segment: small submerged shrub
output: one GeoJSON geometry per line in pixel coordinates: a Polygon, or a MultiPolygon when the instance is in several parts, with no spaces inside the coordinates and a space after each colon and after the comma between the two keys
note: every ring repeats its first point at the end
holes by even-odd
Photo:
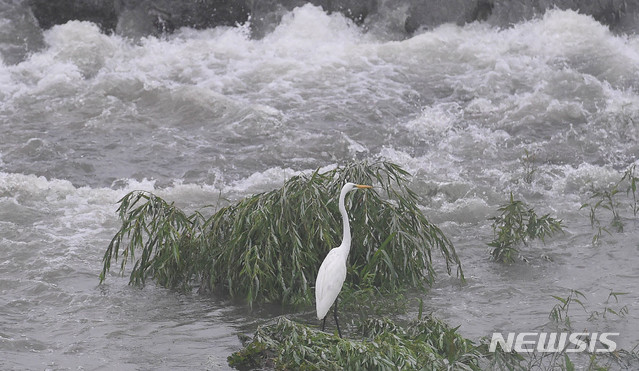
{"type": "Polygon", "coordinates": [[[504,362],[498,363],[511,369],[518,364],[521,357],[502,353],[488,353],[485,344],[479,345],[461,336],[457,331],[436,318],[430,316],[412,321],[403,327],[387,319],[369,319],[359,324],[360,339],[343,339],[282,317],[277,318],[274,323],[259,327],[251,341],[241,350],[228,357],[229,365],[238,369],[267,368],[299,370],[431,370],[451,369],[482,370],[490,363],[489,359],[498,354],[504,362]]]}
{"type": "Polygon", "coordinates": [[[555,300],[559,301],[551,310],[549,314],[549,319],[558,329],[572,331],[571,319],[570,321],[569,311],[571,304],[576,303],[585,311],[587,310],[584,304],[585,296],[583,293],[577,290],[571,290],[568,296],[564,298],[559,296],[553,295],[552,296],[555,300]]]}
{"type": "Polygon", "coordinates": [[[435,275],[432,263],[433,252],[442,254],[450,275],[453,266],[457,266],[457,274],[463,279],[461,264],[452,244],[439,228],[428,221],[418,206],[419,197],[406,186],[411,175],[395,164],[384,162],[367,163],[357,162],[322,173],[296,176],[287,181],[281,188],[247,197],[206,217],[199,211],[189,215],[152,193],[135,191],[121,198],[118,211],[122,225],[105,251],[100,281],[104,281],[112,261],[121,258],[121,273],[128,261],[135,262],[130,277],[131,284],[143,284],[149,276],[165,287],[187,289],[197,284],[200,291],[217,291],[252,302],[279,302],[287,304],[311,304],[313,296],[312,288],[320,263],[329,250],[340,244],[342,227],[336,199],[343,184],[348,181],[373,185],[375,189],[355,193],[347,199],[353,238],[346,284],[362,289],[373,288],[389,292],[407,287],[421,287],[432,284],[435,275]]]}
{"type": "Polygon", "coordinates": [[[532,153],[525,148],[523,155],[520,160],[522,163],[524,170],[524,176],[523,178],[526,183],[530,184],[533,182],[534,176],[538,169],[536,163],[536,157],[535,153],[532,153]]]}
{"type": "Polygon", "coordinates": [[[545,237],[550,236],[558,232],[563,232],[562,221],[554,218],[547,214],[542,216],[538,216],[535,211],[523,202],[515,199],[511,192],[509,202],[503,205],[498,209],[500,215],[488,219],[493,220],[492,227],[495,238],[488,244],[491,248],[491,254],[493,259],[500,262],[509,263],[514,261],[516,256],[520,255],[517,245],[525,245],[531,240],[540,239],[544,242],[545,237]]]}
{"type": "Polygon", "coordinates": [[[596,320],[600,318],[606,318],[610,314],[622,318],[626,316],[629,312],[628,305],[624,305],[620,307],[616,307],[616,305],[620,305],[619,302],[619,297],[630,293],[626,292],[616,292],[612,290],[605,301],[603,309],[600,311],[594,310],[590,314],[589,320],[596,320]],[[614,299],[614,305],[611,299],[614,299]]]}
{"type": "Polygon", "coordinates": [[[589,215],[591,226],[597,231],[592,240],[593,244],[597,244],[603,235],[603,233],[611,234],[610,228],[619,233],[624,231],[624,225],[622,212],[628,208],[632,211],[633,217],[636,219],[639,214],[639,207],[637,185],[639,182],[639,177],[636,173],[636,165],[633,165],[624,172],[619,180],[613,184],[607,187],[597,188],[592,187],[590,194],[589,201],[583,204],[580,209],[589,208],[589,215]],[[612,216],[607,226],[600,220],[601,209],[608,210],[612,216]],[[622,203],[619,199],[619,194],[625,193],[629,200],[628,204],[622,203]]]}
{"type": "Polygon", "coordinates": [[[560,330],[573,330],[569,313],[572,304],[575,303],[579,305],[585,314],[589,314],[588,321],[595,321],[601,318],[606,319],[608,315],[613,315],[619,318],[625,317],[629,312],[628,305],[620,306],[619,297],[629,294],[626,292],[618,292],[611,290],[607,298],[604,302],[602,310],[590,310],[586,307],[587,299],[583,293],[577,290],[570,290],[569,296],[563,297],[552,295],[552,297],[559,302],[554,306],[549,314],[549,318],[553,326],[560,330]],[[614,298],[614,304],[612,301],[614,298]]]}
{"type": "MultiPolygon", "coordinates": [[[[638,369],[639,361],[639,356],[636,352],[636,347],[630,351],[622,349],[617,349],[613,352],[588,351],[584,352],[574,352],[577,347],[574,343],[557,343],[553,344],[558,347],[558,352],[532,352],[525,355],[524,360],[524,369],[553,370],[557,369],[566,370],[576,370],[575,362],[579,365],[577,369],[596,370],[638,369]]],[[[565,333],[578,334],[581,341],[590,344],[594,341],[601,330],[589,324],[581,334],[577,331],[581,327],[574,326],[571,315],[583,320],[584,315],[589,315],[587,321],[596,321],[613,313],[620,320],[630,312],[627,305],[617,308],[619,304],[619,297],[629,293],[611,291],[603,304],[602,310],[590,310],[591,304],[585,294],[580,291],[571,289],[566,297],[554,295],[550,296],[557,301],[551,310],[548,317],[550,321],[546,330],[565,333]],[[575,307],[580,308],[576,313],[571,309],[575,307]]]]}

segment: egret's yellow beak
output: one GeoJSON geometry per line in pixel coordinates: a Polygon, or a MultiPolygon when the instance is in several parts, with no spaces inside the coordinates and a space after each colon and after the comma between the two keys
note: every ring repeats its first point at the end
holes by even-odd
{"type": "Polygon", "coordinates": [[[356,185],[357,188],[364,189],[372,188],[372,186],[368,185],[356,185]]]}

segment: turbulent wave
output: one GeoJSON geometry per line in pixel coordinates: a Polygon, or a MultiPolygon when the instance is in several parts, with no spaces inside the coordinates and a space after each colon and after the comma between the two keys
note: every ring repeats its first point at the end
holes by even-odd
{"type": "Polygon", "coordinates": [[[251,38],[247,27],[222,27],[206,30],[182,29],[164,38],[147,37],[137,42],[115,35],[105,35],[92,23],[72,21],[43,32],[44,47],[19,64],[2,66],[2,113],[14,123],[4,127],[3,159],[6,170],[68,179],[75,183],[107,186],[120,178],[154,178],[164,184],[174,179],[215,184],[223,173],[236,180],[266,167],[282,166],[302,170],[356,156],[378,154],[387,147],[421,157],[451,158],[446,167],[458,168],[453,161],[485,161],[506,166],[519,158],[524,150],[544,152],[544,162],[623,166],[632,163],[636,150],[638,40],[633,36],[616,35],[590,17],[571,11],[550,10],[545,16],[504,30],[487,24],[445,25],[402,41],[385,40],[367,33],[340,14],[327,15],[319,8],[307,5],[286,14],[277,28],[260,40],[251,38]]]}

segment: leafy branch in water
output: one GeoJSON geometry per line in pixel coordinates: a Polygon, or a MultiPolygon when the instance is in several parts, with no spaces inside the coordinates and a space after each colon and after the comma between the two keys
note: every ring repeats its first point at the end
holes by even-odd
{"type": "Polygon", "coordinates": [[[577,290],[570,290],[569,295],[564,298],[554,295],[551,296],[559,302],[554,306],[549,314],[549,318],[554,325],[559,329],[569,331],[573,330],[569,314],[571,304],[576,303],[583,309],[584,313],[589,314],[589,321],[597,320],[601,317],[606,318],[607,315],[611,314],[621,318],[625,317],[629,313],[629,309],[627,305],[622,306],[616,310],[611,300],[614,299],[614,304],[619,304],[619,297],[628,294],[627,292],[617,292],[611,290],[605,302],[602,310],[589,311],[586,305],[587,298],[583,293],[577,290]]]}
{"type": "Polygon", "coordinates": [[[637,191],[637,183],[639,183],[639,177],[636,173],[636,165],[633,165],[626,170],[618,181],[606,188],[595,189],[594,186],[590,192],[589,202],[583,204],[580,209],[589,208],[589,217],[592,228],[596,228],[597,232],[592,239],[593,244],[597,244],[605,232],[610,235],[611,233],[608,227],[604,226],[599,218],[598,214],[601,209],[608,210],[612,215],[609,225],[615,231],[619,233],[624,231],[624,225],[621,212],[624,205],[618,199],[618,194],[622,193],[625,186],[625,191],[627,198],[631,195],[632,199],[628,206],[632,212],[635,219],[639,213],[639,207],[637,191]]]}
{"type": "Polygon", "coordinates": [[[568,312],[572,303],[576,303],[580,305],[583,310],[587,311],[583,301],[581,301],[586,299],[585,295],[581,292],[577,290],[570,290],[570,294],[564,298],[554,295],[551,296],[559,302],[554,306],[549,314],[549,318],[554,324],[558,326],[562,325],[563,326],[562,330],[572,330],[570,319],[568,312]]]}
{"type": "Polygon", "coordinates": [[[562,221],[549,216],[548,214],[539,217],[533,208],[528,207],[523,201],[515,200],[511,192],[509,203],[503,205],[498,209],[500,215],[488,219],[493,221],[492,227],[495,238],[488,245],[492,247],[491,254],[494,260],[506,263],[513,262],[516,256],[520,255],[517,246],[522,244],[526,245],[530,240],[539,239],[544,240],[546,236],[551,236],[558,232],[563,232],[562,221]]]}
{"type": "Polygon", "coordinates": [[[524,181],[529,184],[531,184],[533,180],[534,176],[538,169],[535,163],[536,159],[536,155],[525,149],[524,152],[524,156],[522,156],[521,160],[524,170],[524,181]]]}
{"type": "Polygon", "coordinates": [[[336,197],[345,181],[375,185],[374,190],[355,193],[347,199],[353,235],[347,284],[361,289],[374,288],[389,292],[408,287],[421,287],[432,284],[435,275],[432,263],[433,250],[442,254],[450,275],[453,266],[457,266],[457,274],[463,279],[461,264],[452,244],[439,228],[428,221],[418,206],[419,197],[406,186],[411,175],[395,164],[386,162],[366,163],[357,162],[322,173],[318,170],[311,174],[292,177],[279,189],[247,197],[206,217],[200,212],[187,215],[173,204],[147,192],[132,191],[120,200],[118,211],[122,225],[105,251],[100,282],[104,281],[113,261],[121,258],[120,270],[122,274],[128,261],[135,262],[130,277],[131,284],[143,284],[149,276],[165,287],[187,289],[197,284],[200,291],[217,291],[252,302],[279,302],[289,304],[310,304],[313,296],[311,288],[322,260],[329,250],[339,244],[341,225],[336,197]]]}
{"type": "MultiPolygon", "coordinates": [[[[618,349],[610,353],[606,352],[590,351],[582,353],[576,352],[571,347],[575,344],[560,343],[549,341],[548,345],[556,346],[557,352],[531,352],[525,356],[524,369],[555,370],[575,370],[575,363],[579,362],[583,369],[592,370],[629,369],[635,369],[639,358],[634,349],[630,351],[618,349]],[[578,361],[573,364],[573,360],[578,361]]],[[[588,321],[599,319],[599,315],[606,317],[606,313],[614,314],[621,318],[628,313],[627,305],[618,310],[612,309],[610,303],[613,298],[618,305],[618,297],[628,293],[611,291],[604,304],[603,315],[598,311],[590,311],[586,295],[580,291],[571,289],[567,297],[554,295],[550,296],[557,301],[549,313],[550,325],[551,330],[566,333],[574,333],[575,329],[571,320],[571,309],[577,304],[584,314],[590,314],[588,321]]],[[[580,339],[588,344],[595,344],[599,331],[584,329],[580,339]]]]}
{"type": "Polygon", "coordinates": [[[619,296],[627,295],[627,292],[614,292],[612,289],[604,303],[604,307],[601,312],[597,311],[590,312],[589,320],[595,320],[601,317],[606,318],[607,314],[612,314],[618,317],[625,317],[629,312],[628,304],[621,307],[615,310],[612,305],[611,301],[614,297],[615,304],[619,304],[619,296]]]}
{"type": "Polygon", "coordinates": [[[136,262],[130,277],[130,283],[137,284],[144,284],[147,276],[152,275],[158,278],[161,285],[175,287],[183,285],[188,277],[192,276],[198,266],[191,263],[195,252],[192,247],[194,237],[200,238],[204,237],[202,230],[205,223],[204,218],[199,212],[188,216],[175,206],[150,193],[141,191],[129,193],[119,201],[120,205],[117,211],[122,222],[120,229],[114,236],[105,253],[103,259],[104,266],[100,276],[100,282],[104,281],[109,270],[113,257],[117,261],[123,241],[125,245],[121,252],[121,271],[129,259],[136,262]],[[136,251],[141,251],[141,256],[136,260],[136,251]]]}

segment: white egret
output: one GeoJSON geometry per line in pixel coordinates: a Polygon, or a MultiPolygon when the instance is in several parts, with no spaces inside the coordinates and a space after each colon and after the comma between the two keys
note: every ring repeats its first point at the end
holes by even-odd
{"type": "Polygon", "coordinates": [[[353,190],[367,188],[373,188],[368,185],[360,185],[352,183],[346,183],[342,189],[339,198],[339,208],[343,222],[343,236],[341,245],[335,248],[331,249],[320,266],[315,285],[316,307],[317,316],[319,320],[323,320],[322,325],[322,331],[324,331],[326,320],[326,316],[331,306],[335,301],[334,310],[334,317],[339,335],[341,338],[341,333],[338,322],[337,315],[337,297],[343,285],[347,273],[346,262],[349,253],[351,242],[350,224],[344,203],[346,194],[353,190]]]}

